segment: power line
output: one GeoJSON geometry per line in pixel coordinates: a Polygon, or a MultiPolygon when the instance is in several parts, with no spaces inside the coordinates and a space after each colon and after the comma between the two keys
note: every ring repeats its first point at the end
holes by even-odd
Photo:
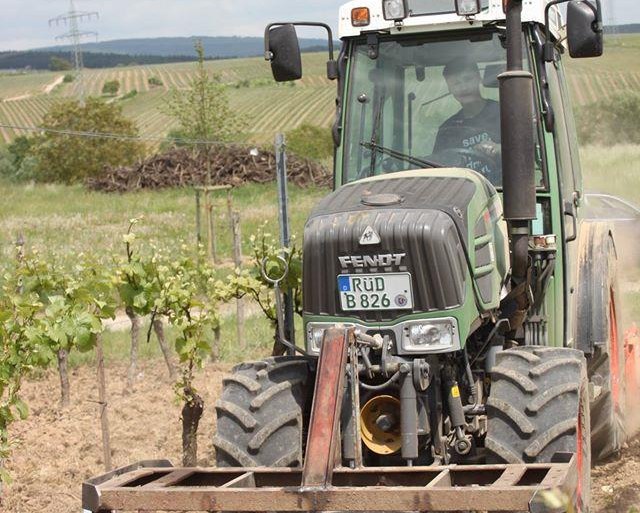
{"type": "Polygon", "coordinates": [[[104,132],[79,131],[42,127],[17,125],[0,123],[0,128],[36,132],[49,133],[66,136],[129,141],[164,142],[170,142],[188,145],[222,145],[229,146],[239,144],[233,142],[210,140],[201,140],[170,137],[136,136],[104,132]]]}
{"type": "Polygon", "coordinates": [[[68,12],[49,20],[49,26],[64,24],[69,26],[70,30],[66,33],[56,37],[56,40],[70,40],[73,47],[75,69],[79,95],[82,102],[84,99],[84,89],[82,73],[84,67],[81,46],[81,41],[83,37],[95,36],[96,40],[98,36],[97,32],[87,31],[81,31],[78,24],[83,21],[88,21],[99,18],[99,13],[94,11],[77,11],[75,7],[74,0],[70,0],[70,6],[68,12]]]}

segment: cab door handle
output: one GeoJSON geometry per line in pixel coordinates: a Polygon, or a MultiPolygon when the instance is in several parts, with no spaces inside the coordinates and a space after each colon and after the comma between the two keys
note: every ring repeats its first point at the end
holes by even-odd
{"type": "MultiPolygon", "coordinates": [[[[576,240],[578,232],[577,225],[577,210],[574,201],[564,201],[564,216],[571,217],[572,221],[573,231],[571,235],[566,235],[564,240],[567,242],[572,242],[576,240]]],[[[566,229],[564,233],[566,234],[566,229]]]]}

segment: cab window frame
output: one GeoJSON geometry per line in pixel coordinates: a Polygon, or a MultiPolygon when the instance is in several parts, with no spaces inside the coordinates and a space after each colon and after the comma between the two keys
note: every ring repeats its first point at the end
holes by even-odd
{"type": "MultiPolygon", "coordinates": [[[[348,82],[345,88],[344,101],[344,122],[342,143],[341,168],[341,183],[335,185],[346,185],[358,180],[353,179],[349,180],[350,175],[349,170],[351,139],[353,132],[351,127],[352,109],[358,107],[352,99],[354,85],[360,59],[356,58],[356,51],[369,43],[371,34],[365,34],[349,40],[347,47],[347,54],[350,65],[348,82]]],[[[434,33],[416,33],[400,35],[396,34],[380,33],[374,34],[378,39],[378,45],[388,41],[406,42],[413,41],[425,43],[449,42],[457,40],[468,40],[472,38],[490,37],[499,36],[504,47],[504,32],[494,25],[481,27],[476,29],[451,30],[434,33]]],[[[536,185],[537,192],[543,192],[548,190],[548,164],[545,150],[544,129],[539,100],[539,82],[535,80],[534,90],[535,94],[533,101],[536,135],[536,145],[539,145],[541,154],[540,164],[541,180],[536,185]]],[[[532,52],[532,42],[527,26],[523,25],[525,59],[530,71],[537,76],[535,56],[532,52]]],[[[503,187],[494,185],[498,191],[502,191],[503,187]]]]}

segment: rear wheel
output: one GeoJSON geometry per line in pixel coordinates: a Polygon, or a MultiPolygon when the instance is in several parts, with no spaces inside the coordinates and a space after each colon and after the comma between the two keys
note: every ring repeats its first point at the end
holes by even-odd
{"type": "Polygon", "coordinates": [[[313,383],[308,359],[299,357],[274,357],[263,361],[243,363],[235,367],[231,376],[223,380],[223,390],[221,398],[216,405],[217,419],[217,432],[213,442],[216,452],[216,462],[219,467],[288,467],[293,467],[302,465],[304,428],[303,419],[308,403],[308,392],[313,383]]]}
{"type": "Polygon", "coordinates": [[[614,243],[608,227],[601,223],[595,223],[586,226],[580,240],[581,251],[579,280],[576,338],[579,348],[587,352],[588,376],[592,386],[591,419],[592,457],[595,462],[600,461],[620,451],[626,438],[625,427],[625,361],[624,344],[620,337],[620,327],[617,308],[618,304],[617,259],[614,243]]]}
{"type": "Polygon", "coordinates": [[[498,354],[496,366],[492,369],[492,384],[489,398],[487,402],[488,428],[485,444],[487,451],[487,458],[490,463],[549,463],[557,453],[576,453],[579,476],[578,503],[580,511],[587,511],[590,500],[590,425],[588,387],[585,361],[582,352],[571,349],[529,346],[504,351],[498,354]]]}

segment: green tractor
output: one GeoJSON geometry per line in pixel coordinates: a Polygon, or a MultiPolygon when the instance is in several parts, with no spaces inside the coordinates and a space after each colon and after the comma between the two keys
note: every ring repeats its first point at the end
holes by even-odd
{"type": "Polygon", "coordinates": [[[301,56],[295,26],[323,26],[329,33],[328,77],[338,81],[335,139],[335,190],[318,204],[305,226],[303,255],[304,347],[295,346],[280,307],[280,344],[288,350],[262,361],[239,364],[226,379],[217,409],[216,469],[170,469],[168,462],[144,462],[86,482],[82,500],[87,510],[336,511],[589,511],[591,462],[618,452],[625,439],[624,416],[626,407],[625,352],[619,333],[616,249],[610,227],[584,219],[580,161],[562,57],[567,52],[574,58],[601,56],[603,49],[601,2],[553,0],[353,0],[340,9],[341,54],[334,60],[331,28],[318,23],[272,24],[266,31],[266,55],[279,82],[302,78],[301,56]],[[566,2],[566,27],[558,7],[566,2]]]}
{"type": "MultiPolygon", "coordinates": [[[[582,509],[588,508],[590,463],[619,451],[624,440],[624,346],[618,338],[616,254],[612,231],[605,225],[581,220],[582,186],[577,142],[563,61],[563,30],[571,57],[596,57],[604,51],[600,2],[570,1],[564,28],[557,1],[479,0],[355,0],[340,8],[340,55],[328,61],[328,75],[338,81],[337,116],[333,131],[335,142],[335,189],[313,211],[305,227],[303,292],[305,346],[301,352],[238,365],[224,384],[214,443],[219,467],[302,466],[307,448],[311,406],[318,385],[317,360],[332,329],[350,330],[356,349],[343,389],[340,463],[348,467],[426,466],[456,464],[550,462],[561,453],[577,454],[582,509]]],[[[322,25],[313,23],[271,24],[267,31],[267,53],[277,81],[299,80],[303,73],[295,26],[322,25]]]]}

